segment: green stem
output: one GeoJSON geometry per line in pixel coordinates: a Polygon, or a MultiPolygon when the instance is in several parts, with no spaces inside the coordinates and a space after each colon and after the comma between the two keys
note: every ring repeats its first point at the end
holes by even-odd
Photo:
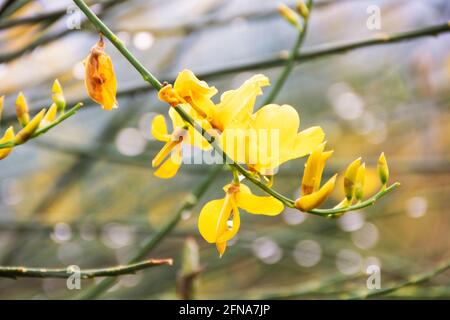
{"type": "Polygon", "coordinates": [[[145,81],[151,84],[151,86],[158,90],[162,89],[162,84],[140,63],[126,47],[122,41],[110,30],[86,4],[83,0],[73,0],[74,2],[98,30],[100,32],[114,44],[114,45],[119,51],[134,67],[141,75],[145,81]]]}
{"type": "Polygon", "coordinates": [[[8,266],[9,267],[0,266],[0,277],[9,278],[67,278],[76,273],[78,273],[81,279],[87,279],[99,277],[114,277],[125,274],[131,274],[143,269],[146,269],[152,267],[164,265],[172,265],[173,263],[172,259],[150,259],[145,261],[130,264],[123,266],[118,266],[106,268],[79,270],[79,274],[76,270],[68,268],[35,268],[8,266]]]}
{"type": "MultiPolygon", "coordinates": [[[[295,60],[305,39],[307,33],[309,21],[309,14],[308,17],[304,18],[304,22],[303,27],[299,30],[298,34],[297,39],[291,51],[283,69],[280,75],[276,81],[273,87],[268,96],[264,101],[262,105],[266,105],[272,103],[278,95],[287,80],[295,65],[295,60]]],[[[311,15],[313,0],[306,2],[311,15]]]]}
{"type": "Polygon", "coordinates": [[[0,144],[0,149],[8,148],[12,148],[16,146],[20,145],[45,133],[51,129],[55,127],[75,114],[83,105],[82,103],[78,103],[73,107],[65,113],[56,119],[55,121],[48,125],[35,131],[28,140],[25,141],[21,143],[14,143],[14,141],[10,141],[3,143],[0,144]]]}
{"type": "MultiPolygon", "coordinates": [[[[142,246],[129,262],[132,263],[141,259],[151,252],[177,225],[180,221],[183,213],[184,212],[193,208],[208,189],[218,174],[223,168],[223,166],[215,166],[210,172],[202,183],[198,185],[196,189],[192,193],[187,196],[179,209],[156,234],[152,235],[148,239],[144,241],[142,246]]],[[[105,278],[97,284],[83,293],[78,297],[81,299],[93,299],[98,297],[115,283],[115,278],[105,278]]]]}
{"type": "Polygon", "coordinates": [[[397,182],[386,188],[382,188],[378,193],[366,200],[355,204],[351,206],[339,208],[331,209],[314,209],[307,212],[309,213],[329,218],[339,217],[343,213],[360,209],[373,205],[376,201],[391,191],[392,191],[401,185],[397,182]]]}

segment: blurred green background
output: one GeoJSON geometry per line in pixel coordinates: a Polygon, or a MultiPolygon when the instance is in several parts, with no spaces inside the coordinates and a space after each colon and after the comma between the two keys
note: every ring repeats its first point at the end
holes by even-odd
{"type": "MultiPolygon", "coordinates": [[[[381,267],[382,287],[403,281],[407,276],[432,269],[440,262],[450,257],[450,121],[450,33],[400,43],[359,49],[298,64],[276,101],[293,105],[299,111],[303,128],[318,124],[326,131],[328,146],[336,151],[327,168],[327,175],[343,171],[349,162],[360,156],[373,168],[380,153],[385,152],[390,166],[391,180],[401,182],[402,186],[372,207],[348,214],[337,220],[328,220],[287,209],[276,218],[243,214],[240,232],[221,260],[213,246],[204,242],[197,230],[197,217],[202,204],[223,194],[222,186],[230,180],[230,172],[222,172],[195,210],[184,212],[179,226],[149,255],[154,258],[175,258],[174,267],[161,267],[119,277],[118,282],[102,297],[144,299],[180,298],[176,285],[182,266],[182,250],[188,237],[199,244],[201,269],[192,298],[334,298],[366,288],[366,266],[375,264],[381,267]]],[[[84,268],[97,268],[125,263],[144,239],[158,230],[177,209],[184,198],[207,173],[207,166],[184,165],[174,180],[160,180],[152,175],[151,159],[162,145],[151,138],[150,123],[154,114],[167,112],[167,106],[157,100],[154,93],[109,43],[106,47],[114,62],[119,88],[119,109],[107,112],[90,102],[75,116],[44,136],[15,149],[8,158],[0,162],[0,265],[23,265],[33,267],[63,267],[74,264],[84,268]]],[[[281,68],[266,68],[213,76],[215,71],[285,55],[295,41],[296,31],[277,14],[275,0],[123,0],[96,7],[104,20],[159,79],[172,80],[181,69],[189,68],[222,91],[237,87],[254,73],[264,73],[274,82],[281,68]]],[[[60,79],[69,102],[86,101],[82,61],[98,38],[94,30],[74,8],[71,1],[20,1],[18,11],[0,14],[0,21],[52,12],[61,13],[39,23],[0,30],[0,94],[7,95],[1,132],[14,117],[14,98],[22,89],[35,111],[50,104],[51,84],[55,78],[60,79]],[[67,27],[81,18],[81,30],[71,30],[67,27]]],[[[450,20],[450,3],[445,0],[317,0],[313,11],[304,51],[343,41],[356,41],[387,33],[414,30],[450,20]],[[366,28],[367,9],[371,4],[381,8],[381,31],[366,28]]],[[[67,290],[65,279],[0,279],[0,299],[53,299],[73,297],[80,292],[67,290]]],[[[450,276],[447,272],[420,286],[411,286],[391,294],[388,298],[450,298],[450,276]]],[[[274,187],[291,198],[297,196],[304,159],[288,162],[276,177],[274,187]]],[[[376,176],[369,170],[369,192],[374,192],[376,176]]],[[[337,189],[330,203],[339,201],[343,194],[337,189]]],[[[82,290],[94,284],[95,280],[82,280],[82,290]]]]}

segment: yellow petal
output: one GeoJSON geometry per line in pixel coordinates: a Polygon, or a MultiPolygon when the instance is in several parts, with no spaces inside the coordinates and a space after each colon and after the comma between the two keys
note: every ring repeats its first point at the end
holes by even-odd
{"type": "Polygon", "coordinates": [[[235,90],[228,91],[223,94],[211,121],[214,127],[222,131],[231,126],[237,123],[247,122],[253,112],[254,104],[257,96],[262,94],[261,87],[270,85],[269,80],[265,75],[258,74],[249,79],[239,88],[235,90]]]}
{"type": "MultiPolygon", "coordinates": [[[[13,140],[14,138],[14,130],[12,126],[5,131],[5,132],[3,136],[0,140],[0,144],[6,143],[13,140]]],[[[4,159],[5,158],[9,155],[13,148],[2,148],[4,149],[0,149],[0,160],[4,159]]]]}
{"type": "Polygon", "coordinates": [[[227,246],[227,242],[218,242],[217,244],[216,242],[216,246],[218,253],[219,251],[219,256],[222,257],[225,251],[227,246]]]}
{"type": "Polygon", "coordinates": [[[283,211],[284,205],[278,200],[273,197],[269,196],[257,196],[251,193],[250,189],[246,185],[241,184],[239,188],[240,190],[236,195],[236,201],[238,206],[248,212],[254,214],[259,214],[264,215],[273,216],[277,215],[283,211]]]}
{"type": "Polygon", "coordinates": [[[294,147],[292,148],[292,152],[290,156],[291,159],[295,159],[309,154],[319,145],[324,141],[325,135],[321,127],[315,126],[304,130],[297,134],[296,139],[295,137],[294,147]]]}
{"type": "Polygon", "coordinates": [[[224,230],[220,227],[226,224],[232,211],[232,206],[230,197],[223,199],[213,200],[205,204],[200,213],[198,223],[199,232],[206,241],[210,243],[216,243],[218,238],[224,230]]]}
{"type": "Polygon", "coordinates": [[[192,71],[188,70],[184,70],[180,72],[174,84],[174,88],[177,93],[181,97],[192,106],[193,109],[197,112],[200,117],[206,118],[212,115],[213,110],[215,106],[211,99],[211,97],[217,93],[217,89],[214,87],[210,87],[205,81],[201,81],[196,77],[192,71]]]}
{"type": "Polygon", "coordinates": [[[335,175],[327,181],[319,190],[313,193],[303,196],[295,201],[295,207],[302,211],[306,212],[311,210],[321,205],[326,199],[330,195],[334,188],[337,174],[335,175]]]}
{"type": "MultiPolygon", "coordinates": [[[[302,185],[301,187],[302,195],[307,195],[312,193],[315,191],[316,181],[319,177],[318,173],[320,166],[320,162],[325,144],[325,142],[316,147],[310,155],[306,161],[302,181],[302,185]]],[[[320,175],[321,177],[321,172],[320,175]]]]}
{"type": "Polygon", "coordinates": [[[171,178],[176,175],[176,174],[180,167],[182,162],[182,148],[181,143],[180,143],[176,145],[171,154],[170,157],[168,157],[166,161],[164,161],[154,173],[154,175],[160,178],[167,179],[171,178]]]}
{"type": "Polygon", "coordinates": [[[297,112],[292,106],[286,105],[279,106],[275,104],[271,104],[263,107],[252,116],[249,126],[255,132],[253,136],[258,136],[256,143],[250,143],[249,155],[249,159],[257,158],[255,168],[258,171],[263,174],[274,169],[279,166],[284,162],[293,158],[292,152],[300,124],[300,118],[297,112]]]}
{"type": "Polygon", "coordinates": [[[168,133],[165,117],[162,115],[156,115],[152,120],[151,128],[151,132],[155,139],[157,140],[166,142],[170,140],[170,136],[168,133]]]}

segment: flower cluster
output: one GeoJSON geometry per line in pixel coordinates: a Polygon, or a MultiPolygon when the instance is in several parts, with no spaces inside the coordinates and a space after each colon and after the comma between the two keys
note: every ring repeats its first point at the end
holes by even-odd
{"type": "MultiPolygon", "coordinates": [[[[300,118],[296,109],[289,105],[268,104],[254,113],[254,107],[257,96],[262,94],[262,87],[269,86],[269,80],[266,76],[258,74],[245,81],[240,87],[223,93],[218,104],[211,99],[217,93],[217,89],[200,80],[189,70],[184,70],[178,76],[173,86],[167,83],[159,92],[159,98],[173,107],[168,111],[172,122],[172,132],[168,131],[164,116],[159,114],[152,120],[152,134],[158,140],[166,143],[154,158],[152,164],[156,168],[155,175],[161,178],[172,178],[181,166],[183,144],[199,147],[204,150],[211,148],[210,142],[199,131],[207,132],[218,144],[226,158],[231,158],[234,175],[233,181],[223,188],[225,195],[223,199],[213,200],[207,203],[200,212],[198,223],[200,233],[207,242],[215,244],[220,255],[225,252],[227,242],[235,236],[240,226],[240,208],[250,213],[272,216],[282,213],[285,203],[273,196],[257,196],[245,185],[233,166],[244,165],[253,182],[262,183],[269,188],[278,169],[285,162],[309,155],[305,167],[301,188],[301,197],[289,205],[307,213],[320,206],[333,191],[337,175],[333,176],[321,187],[321,180],[326,161],[332,155],[332,151],[325,151],[324,132],[317,126],[300,131],[300,118]],[[197,130],[179,114],[188,114],[202,130],[197,130]]],[[[346,199],[335,208],[350,208],[354,200],[361,201],[366,166],[359,159],[350,165],[345,174],[346,199]]]]}
{"type": "MultiPolygon", "coordinates": [[[[48,109],[43,109],[32,118],[31,119],[27,99],[21,91],[18,96],[15,103],[17,120],[22,128],[16,134],[13,126],[10,126],[3,134],[2,138],[0,138],[0,160],[6,158],[12,151],[14,147],[23,144],[29,140],[44,133],[76,112],[83,104],[78,104],[66,114],[65,111],[66,103],[62,88],[58,80],[55,80],[52,87],[52,103],[48,109]]],[[[0,99],[0,116],[4,106],[4,95],[0,99]]]]}

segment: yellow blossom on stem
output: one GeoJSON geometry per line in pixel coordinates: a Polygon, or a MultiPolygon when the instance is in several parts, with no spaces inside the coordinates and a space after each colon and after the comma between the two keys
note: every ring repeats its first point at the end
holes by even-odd
{"type": "Polygon", "coordinates": [[[52,87],[52,99],[55,104],[56,104],[58,111],[63,112],[64,112],[66,105],[66,103],[61,84],[60,83],[58,79],[56,79],[53,84],[52,87]]]}
{"type": "Polygon", "coordinates": [[[378,160],[377,167],[378,174],[381,182],[384,185],[382,186],[386,186],[389,178],[389,170],[385,156],[383,151],[378,160]]]}
{"type": "Polygon", "coordinates": [[[269,79],[265,76],[261,74],[257,74],[247,80],[237,89],[224,92],[221,96],[221,100],[211,114],[210,121],[213,127],[221,131],[223,131],[228,128],[245,128],[253,112],[256,98],[263,93],[261,88],[270,85],[269,79]]]}
{"type": "Polygon", "coordinates": [[[30,120],[28,104],[24,95],[21,91],[16,100],[16,112],[17,118],[22,127],[26,126],[30,120]]]}
{"type": "Polygon", "coordinates": [[[205,204],[200,214],[198,222],[198,226],[201,236],[209,243],[215,243],[220,256],[224,254],[227,242],[235,236],[240,227],[240,215],[239,208],[253,214],[258,214],[272,216],[278,215],[284,208],[283,204],[278,200],[269,196],[257,196],[251,193],[250,189],[246,186],[242,184],[233,184],[225,185],[224,190],[226,194],[225,198],[211,201],[205,204]]]}
{"type": "Polygon", "coordinates": [[[295,201],[295,207],[305,212],[313,209],[321,205],[331,193],[334,188],[337,175],[335,175],[326,182],[322,187],[320,186],[324,168],[327,160],[331,157],[333,151],[324,151],[325,146],[325,142],[315,147],[308,158],[305,167],[302,180],[301,190],[302,196],[295,201]]]}
{"type": "MultiPolygon", "coordinates": [[[[163,147],[154,158],[152,162],[152,166],[157,169],[154,174],[160,178],[171,178],[177,173],[182,161],[182,143],[184,143],[196,146],[202,149],[209,149],[210,146],[203,136],[191,127],[187,125],[174,109],[169,109],[169,115],[172,121],[173,131],[169,135],[164,115],[159,115],[155,116],[152,121],[151,130],[153,136],[159,141],[166,142],[163,147]]],[[[188,113],[192,114],[194,112],[189,104],[177,106],[184,108],[188,113]]],[[[209,129],[207,120],[197,120],[205,129],[209,129]]]]}
{"type": "MultiPolygon", "coordinates": [[[[14,140],[14,130],[12,126],[5,131],[5,132],[3,136],[0,140],[0,144],[6,143],[14,140]]],[[[2,148],[4,149],[0,149],[0,160],[4,159],[5,158],[9,155],[13,148],[2,148]]]]}
{"type": "Polygon", "coordinates": [[[20,130],[14,138],[14,143],[17,145],[22,144],[27,141],[38,128],[46,112],[46,109],[42,109],[22,130],[20,130]]]}
{"type": "Polygon", "coordinates": [[[110,110],[118,107],[116,97],[117,87],[117,83],[111,59],[104,50],[105,45],[102,37],[91,50],[89,55],[84,62],[85,64],[85,85],[88,93],[92,100],[93,100],[101,105],[103,109],[110,110]]]}

